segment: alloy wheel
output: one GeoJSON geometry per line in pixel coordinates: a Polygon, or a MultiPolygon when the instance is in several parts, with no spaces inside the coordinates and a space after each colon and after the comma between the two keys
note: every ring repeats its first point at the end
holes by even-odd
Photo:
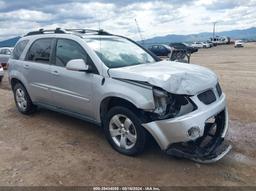
{"type": "Polygon", "coordinates": [[[137,134],[136,129],[132,121],[126,116],[125,115],[117,114],[112,117],[109,124],[109,129],[111,137],[115,144],[119,147],[123,149],[130,149],[136,144],[137,138],[137,134]]]}
{"type": "Polygon", "coordinates": [[[16,91],[16,95],[15,93],[17,104],[20,110],[21,109],[23,111],[25,111],[27,108],[27,101],[26,99],[24,90],[23,90],[20,88],[19,87],[16,91]]]}

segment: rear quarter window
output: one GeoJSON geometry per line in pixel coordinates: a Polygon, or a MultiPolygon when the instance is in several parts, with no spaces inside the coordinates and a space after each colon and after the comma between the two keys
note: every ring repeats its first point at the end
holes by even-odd
{"type": "Polygon", "coordinates": [[[19,41],[15,47],[12,54],[12,58],[17,60],[21,58],[20,57],[26,46],[29,41],[30,40],[21,40],[23,41],[19,41]]]}

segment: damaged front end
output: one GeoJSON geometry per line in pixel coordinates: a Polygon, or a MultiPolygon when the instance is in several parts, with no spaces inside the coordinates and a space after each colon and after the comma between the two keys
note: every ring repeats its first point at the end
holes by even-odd
{"type": "Polygon", "coordinates": [[[185,95],[178,95],[169,93],[161,88],[153,87],[153,94],[154,98],[155,110],[151,113],[149,113],[150,117],[149,121],[160,120],[181,116],[191,112],[197,109],[196,105],[190,100],[189,96],[185,95]]]}
{"type": "Polygon", "coordinates": [[[215,162],[219,160],[223,157],[231,150],[232,146],[224,141],[223,135],[225,132],[226,113],[227,112],[223,111],[216,116],[209,118],[205,124],[205,127],[203,136],[193,141],[183,142],[179,143],[175,143],[169,146],[169,147],[166,151],[167,154],[178,157],[182,158],[186,158],[197,162],[204,163],[210,163],[215,162]]]}
{"type": "Polygon", "coordinates": [[[149,119],[146,123],[142,124],[151,134],[155,139],[163,151],[170,155],[182,158],[186,158],[201,163],[209,163],[218,161],[230,151],[232,147],[226,142],[224,140],[228,127],[228,113],[226,107],[226,99],[225,94],[220,91],[220,87],[219,84],[212,88],[191,96],[185,95],[177,95],[169,93],[159,88],[153,87],[153,92],[155,105],[155,109],[147,115],[149,119]]]}
{"type": "Polygon", "coordinates": [[[114,77],[123,81],[152,90],[152,97],[150,99],[151,107],[146,109],[141,109],[140,116],[143,122],[142,125],[154,138],[162,150],[171,155],[188,159],[203,163],[208,163],[217,161],[226,155],[232,147],[223,140],[225,136],[228,128],[228,114],[225,94],[222,92],[216,76],[212,72],[197,66],[189,68],[173,63],[166,64],[165,62],[158,65],[135,66],[123,69],[110,69],[110,76],[114,77]],[[163,75],[162,71],[166,71],[163,75]],[[123,78],[120,77],[122,73],[123,78]]]}

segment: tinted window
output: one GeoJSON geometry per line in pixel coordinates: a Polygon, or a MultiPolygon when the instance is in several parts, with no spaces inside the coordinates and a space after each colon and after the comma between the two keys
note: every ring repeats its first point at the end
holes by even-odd
{"type": "Polygon", "coordinates": [[[159,46],[159,48],[162,52],[163,51],[167,49],[163,46],[159,46]]]}
{"type": "Polygon", "coordinates": [[[11,51],[8,49],[6,49],[6,54],[9,55],[11,54],[11,51]]]}
{"type": "Polygon", "coordinates": [[[184,44],[180,43],[171,43],[170,46],[176,48],[186,48],[186,46],[184,44]]]}
{"type": "Polygon", "coordinates": [[[154,44],[153,49],[158,49],[158,47],[159,46],[155,45],[154,44]]]}
{"type": "Polygon", "coordinates": [[[53,39],[40,39],[36,41],[35,41],[30,48],[28,53],[27,56],[27,60],[36,62],[45,63],[50,63],[51,48],[52,40],[53,39]]]}
{"type": "Polygon", "coordinates": [[[8,49],[2,49],[0,52],[0,54],[9,55],[11,54],[11,51],[8,49]]]}
{"type": "Polygon", "coordinates": [[[10,53],[12,52],[8,49],[4,49],[3,52],[3,54],[8,55],[12,54],[10,53]]]}
{"type": "Polygon", "coordinates": [[[56,62],[55,62],[57,66],[61,66],[65,67],[68,61],[75,59],[85,59],[83,60],[87,61],[87,56],[83,48],[76,42],[72,40],[64,39],[60,39],[57,41],[56,52],[56,62]]]}
{"type": "Polygon", "coordinates": [[[12,58],[15,59],[19,59],[28,42],[28,40],[23,40],[19,42],[18,42],[13,51],[12,58]]]}

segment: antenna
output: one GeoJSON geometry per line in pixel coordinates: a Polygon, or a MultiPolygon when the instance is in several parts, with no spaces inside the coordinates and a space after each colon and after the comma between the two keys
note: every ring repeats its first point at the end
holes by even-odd
{"type": "Polygon", "coordinates": [[[98,25],[98,30],[101,30],[101,20],[99,18],[98,25]]]}
{"type": "Polygon", "coordinates": [[[140,29],[137,21],[135,17],[135,21],[137,28],[137,30],[140,36],[140,38],[142,42],[143,46],[144,45],[144,41],[142,36],[141,31],[140,29]]]}
{"type": "Polygon", "coordinates": [[[215,37],[215,30],[217,22],[215,22],[217,21],[213,22],[213,40],[215,37]]]}

